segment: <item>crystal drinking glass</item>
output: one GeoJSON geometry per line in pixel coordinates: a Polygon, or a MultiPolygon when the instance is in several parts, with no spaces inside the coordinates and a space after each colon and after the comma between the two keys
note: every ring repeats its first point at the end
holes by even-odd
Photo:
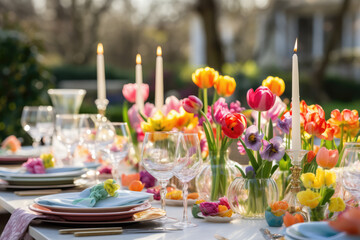
{"type": "Polygon", "coordinates": [[[23,109],[21,119],[21,124],[24,130],[32,137],[33,143],[33,147],[36,148],[38,147],[41,140],[41,135],[39,130],[37,126],[37,116],[39,107],[35,106],[25,106],[23,109]]]}
{"type": "Polygon", "coordinates": [[[342,178],[341,176],[343,187],[356,198],[357,201],[360,201],[360,149],[355,147],[348,147],[344,152],[341,163],[342,171],[342,178]]]}
{"type": "Polygon", "coordinates": [[[42,138],[43,136],[43,140],[46,146],[47,151],[48,151],[50,146],[52,137],[54,132],[55,117],[53,107],[51,106],[40,106],[38,107],[37,116],[37,121],[36,126],[40,134],[42,138]]]}
{"type": "Polygon", "coordinates": [[[79,117],[80,117],[79,124],[79,135],[80,133],[79,140],[79,144],[84,147],[89,151],[91,157],[90,161],[96,161],[96,146],[95,148],[96,140],[96,134],[98,125],[97,120],[97,114],[80,114],[79,117]]]}
{"type": "MultiPolygon", "coordinates": [[[[176,149],[178,144],[179,138],[179,132],[146,132],[145,135],[142,148],[141,163],[145,169],[153,176],[157,179],[160,184],[161,188],[160,192],[161,198],[161,207],[165,212],[165,205],[166,187],[169,181],[173,175],[173,171],[176,164],[176,149]]],[[[169,218],[166,217],[162,219],[162,222],[170,222],[169,218]]]]}
{"type": "Polygon", "coordinates": [[[194,178],[198,175],[202,168],[203,160],[201,154],[200,144],[199,137],[197,133],[182,133],[180,136],[179,142],[176,153],[176,164],[173,171],[175,176],[183,183],[183,204],[184,208],[183,213],[183,218],[181,222],[175,224],[175,226],[183,228],[193,227],[197,225],[192,223],[191,223],[188,217],[187,201],[188,191],[188,183],[194,178]]]}
{"type": "Polygon", "coordinates": [[[107,149],[112,163],[113,168],[112,169],[112,173],[118,183],[121,184],[121,174],[128,173],[131,169],[131,164],[126,159],[130,151],[132,144],[130,132],[127,123],[121,122],[112,122],[112,125],[115,131],[115,135],[114,140],[111,144],[109,144],[107,149]]]}
{"type": "Polygon", "coordinates": [[[79,128],[80,116],[76,114],[57,114],[56,117],[55,127],[57,139],[66,146],[67,150],[67,157],[63,160],[63,164],[66,165],[74,165],[74,162],[73,151],[79,143],[80,139],[80,133],[79,128]]]}

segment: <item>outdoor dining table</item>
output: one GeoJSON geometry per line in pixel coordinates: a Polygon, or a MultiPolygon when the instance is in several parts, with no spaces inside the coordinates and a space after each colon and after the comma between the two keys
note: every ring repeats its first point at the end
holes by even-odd
{"type": "MultiPolygon", "coordinates": [[[[162,233],[138,233],[132,234],[128,233],[124,233],[120,235],[96,236],[88,237],[75,237],[72,235],[63,235],[59,234],[59,229],[70,228],[74,228],[74,227],[55,225],[56,224],[45,223],[31,224],[29,227],[29,232],[32,237],[37,240],[53,240],[76,239],[81,239],[85,240],[96,239],[100,237],[104,239],[130,239],[152,240],[165,239],[170,239],[174,240],[187,239],[199,240],[204,239],[216,239],[215,235],[221,236],[224,239],[242,239],[253,240],[264,239],[259,230],[261,228],[267,228],[273,233],[278,233],[283,232],[284,228],[269,228],[265,220],[254,220],[236,219],[229,223],[218,223],[206,222],[202,219],[196,219],[190,216],[192,222],[196,223],[197,227],[177,231],[162,233]]],[[[0,206],[11,213],[17,208],[28,209],[29,206],[37,196],[18,196],[13,193],[13,191],[5,190],[0,190],[0,206]]],[[[183,207],[166,206],[168,217],[176,218],[181,221],[183,207]]],[[[138,228],[139,224],[134,224],[123,227],[138,228]]],[[[155,207],[160,207],[160,203],[152,201],[152,205],[155,207]]]]}

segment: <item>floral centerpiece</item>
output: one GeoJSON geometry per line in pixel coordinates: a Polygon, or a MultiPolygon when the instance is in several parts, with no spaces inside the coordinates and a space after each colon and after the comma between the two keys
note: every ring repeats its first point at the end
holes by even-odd
{"type": "Polygon", "coordinates": [[[208,151],[208,167],[204,168],[197,178],[197,187],[200,194],[205,194],[210,200],[214,201],[221,197],[225,196],[228,188],[229,183],[233,180],[234,176],[229,170],[227,158],[227,151],[231,143],[242,135],[246,127],[247,123],[246,117],[240,112],[244,110],[241,106],[239,101],[230,103],[230,107],[226,102],[224,97],[231,96],[235,90],[236,84],[235,79],[228,76],[222,76],[212,68],[207,67],[196,70],[192,77],[193,82],[201,89],[200,94],[203,99],[203,102],[197,97],[192,95],[182,101],[182,106],[186,112],[199,115],[199,121],[205,134],[208,151]],[[213,104],[208,106],[207,88],[214,87],[216,91],[213,100],[213,104]]]}

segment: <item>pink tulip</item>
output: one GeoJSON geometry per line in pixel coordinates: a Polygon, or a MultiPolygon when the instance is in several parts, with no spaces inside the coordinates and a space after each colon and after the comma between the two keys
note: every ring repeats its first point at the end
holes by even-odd
{"type": "Polygon", "coordinates": [[[181,102],[179,99],[174,96],[169,96],[171,97],[167,97],[165,101],[165,105],[163,107],[162,111],[165,116],[169,114],[168,113],[172,110],[176,110],[174,111],[180,112],[181,102]]]}
{"type": "Polygon", "coordinates": [[[185,111],[189,112],[190,113],[197,113],[202,109],[203,105],[202,101],[200,99],[193,95],[191,95],[187,98],[186,98],[182,101],[182,105],[185,111]]]}
{"type": "MultiPolygon", "coordinates": [[[[128,115],[130,124],[132,128],[136,129],[141,126],[140,125],[143,120],[139,114],[138,115],[138,110],[136,105],[133,105],[128,111],[128,115]]],[[[151,117],[155,114],[156,108],[155,110],[154,104],[148,103],[147,102],[144,106],[144,110],[143,114],[147,117],[151,117]]]]}
{"type": "MultiPolygon", "coordinates": [[[[135,83],[128,83],[130,84],[125,84],[123,87],[122,92],[125,99],[131,103],[135,103],[136,101],[136,96],[137,84],[135,83]]],[[[141,91],[144,102],[146,101],[149,95],[149,85],[147,84],[142,84],[141,87],[141,91]]]]}
{"type": "Polygon", "coordinates": [[[334,167],[337,163],[339,156],[338,150],[329,150],[324,147],[323,147],[321,148],[320,148],[316,156],[316,161],[319,166],[325,168],[330,169],[334,167]]]}
{"type": "Polygon", "coordinates": [[[276,95],[271,92],[269,88],[261,86],[256,89],[257,90],[250,89],[247,93],[247,101],[249,106],[253,109],[259,111],[267,111],[272,108],[274,104],[276,99],[276,95]]]}

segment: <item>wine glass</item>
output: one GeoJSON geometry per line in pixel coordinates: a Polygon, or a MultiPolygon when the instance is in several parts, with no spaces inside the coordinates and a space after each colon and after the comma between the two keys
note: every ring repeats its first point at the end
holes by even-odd
{"type": "Polygon", "coordinates": [[[176,153],[176,164],[173,171],[175,176],[183,183],[183,204],[184,208],[183,213],[183,220],[180,222],[175,224],[175,226],[183,228],[193,227],[197,225],[196,224],[191,223],[188,217],[187,201],[188,191],[188,183],[200,172],[202,168],[203,160],[201,154],[200,144],[199,137],[197,133],[181,133],[179,143],[176,153]]]}
{"type": "Polygon", "coordinates": [[[121,182],[121,175],[130,171],[131,167],[130,162],[125,160],[132,146],[131,135],[127,123],[121,122],[112,122],[112,125],[115,131],[115,135],[114,140],[112,143],[108,145],[107,150],[113,167],[112,169],[112,173],[116,180],[120,184],[121,182]]]}
{"type": "Polygon", "coordinates": [[[355,147],[350,147],[346,149],[345,149],[344,153],[342,157],[341,165],[342,169],[342,177],[341,177],[344,188],[355,197],[358,202],[360,199],[360,149],[355,147]]]}
{"type": "Polygon", "coordinates": [[[67,157],[63,160],[63,164],[66,165],[74,165],[74,161],[73,163],[74,158],[72,152],[78,144],[80,140],[80,133],[79,128],[80,116],[76,114],[57,114],[56,117],[55,127],[57,139],[66,146],[67,150],[67,157]]]}
{"type": "Polygon", "coordinates": [[[38,107],[37,116],[37,121],[36,126],[39,132],[41,137],[42,137],[47,149],[48,149],[51,143],[51,139],[53,135],[54,131],[54,111],[52,106],[40,106],[38,107]]]}
{"type": "Polygon", "coordinates": [[[38,107],[36,106],[25,106],[23,109],[21,119],[21,124],[23,128],[32,138],[33,142],[32,147],[37,148],[38,147],[41,140],[41,135],[39,130],[37,127],[37,119],[38,107]]]}
{"type": "MultiPolygon", "coordinates": [[[[161,209],[166,213],[165,209],[165,205],[166,187],[170,179],[173,175],[173,171],[176,164],[176,149],[178,144],[179,136],[179,132],[175,132],[146,132],[145,135],[142,148],[141,163],[148,172],[157,179],[160,184],[161,188],[160,192],[161,198],[161,209]]],[[[167,222],[171,221],[167,216],[160,221],[167,222]]]]}
{"type": "Polygon", "coordinates": [[[96,142],[96,134],[98,125],[97,122],[97,114],[80,114],[79,117],[80,117],[79,124],[79,135],[80,133],[79,140],[79,144],[84,147],[89,151],[91,158],[92,161],[96,161],[96,150],[95,146],[96,142]]]}

